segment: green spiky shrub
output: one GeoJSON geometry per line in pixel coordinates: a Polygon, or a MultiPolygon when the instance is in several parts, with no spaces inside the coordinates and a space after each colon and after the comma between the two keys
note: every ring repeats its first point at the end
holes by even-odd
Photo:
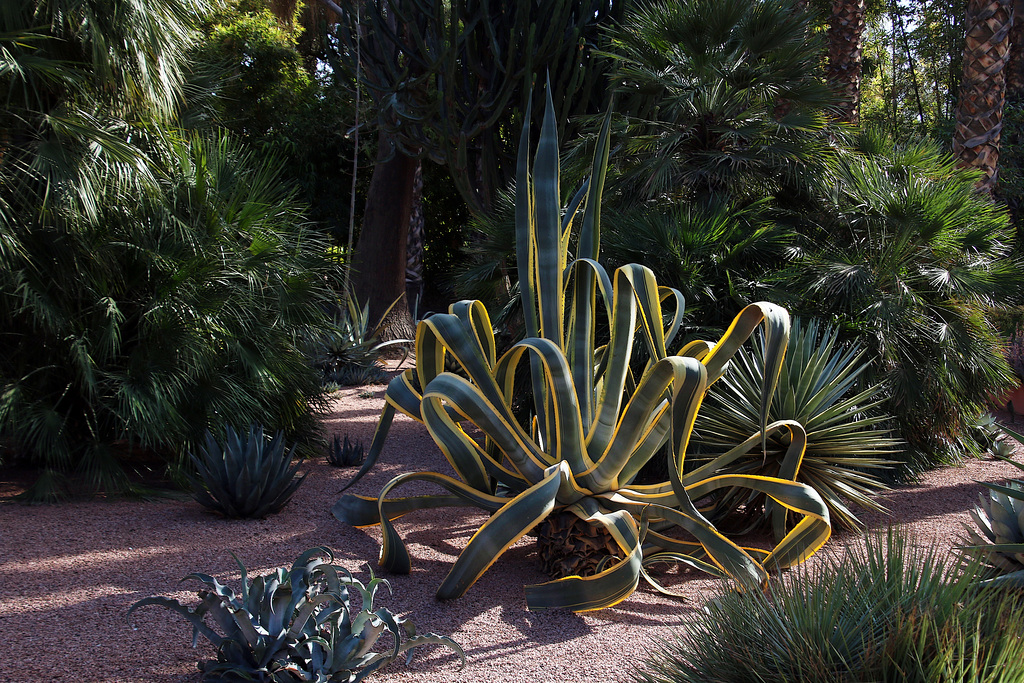
{"type": "Polygon", "coordinates": [[[321,337],[313,356],[313,364],[323,375],[324,383],[344,386],[386,382],[389,376],[379,361],[382,349],[390,346],[411,344],[411,340],[394,340],[382,343],[378,341],[376,332],[371,325],[368,304],[360,308],[354,298],[350,298],[345,307],[335,314],[333,325],[328,334],[321,337]]]}
{"type": "Polygon", "coordinates": [[[811,568],[799,568],[766,592],[728,593],[708,603],[681,632],[652,653],[634,680],[646,683],[765,683],[792,681],[811,683],[854,683],[860,681],[894,681],[920,683],[1024,682],[1024,626],[1017,617],[1020,605],[995,591],[975,590],[973,567],[964,568],[936,549],[924,550],[912,545],[905,534],[890,531],[888,535],[868,535],[865,548],[848,551],[840,558],[828,558],[811,568]]]}
{"type": "Polygon", "coordinates": [[[343,442],[336,433],[333,438],[327,453],[327,462],[334,467],[352,467],[361,465],[365,459],[364,447],[361,441],[351,442],[346,434],[343,442]]]}
{"type": "MultiPolygon", "coordinates": [[[[884,489],[885,471],[900,443],[884,427],[892,419],[881,411],[884,401],[882,385],[864,386],[860,381],[867,367],[864,350],[838,342],[838,331],[813,320],[805,324],[794,322],[776,390],[767,409],[771,420],[795,420],[805,428],[807,444],[800,462],[785,460],[789,445],[784,434],[772,435],[767,452],[752,454],[731,463],[725,472],[793,477],[815,489],[828,505],[833,523],[849,530],[860,527],[850,503],[867,510],[884,511],[884,507],[873,496],[884,489]]],[[[712,458],[731,449],[736,442],[756,430],[760,417],[765,366],[763,340],[740,350],[720,382],[711,388],[695,425],[694,447],[702,454],[695,459],[712,458]]],[[[718,514],[728,514],[743,506],[755,525],[769,522],[773,515],[772,504],[741,490],[725,490],[716,504],[718,514]]],[[[784,533],[785,512],[775,507],[776,534],[784,533]]]]}
{"type": "Polygon", "coordinates": [[[282,567],[249,581],[245,566],[235,557],[241,573],[242,589],[240,595],[211,576],[195,572],[181,580],[200,580],[199,603],[193,610],[176,600],[157,596],[136,601],[128,610],[129,620],[133,611],[147,605],[159,605],[181,615],[193,625],[193,646],[201,634],[217,648],[217,658],[198,662],[204,683],[255,681],[270,683],[295,683],[299,681],[354,683],[406,653],[410,661],[415,647],[432,644],[446,645],[465,659],[462,648],[451,639],[433,634],[417,634],[413,623],[373,604],[379,587],[388,583],[372,575],[366,586],[341,566],[330,564],[335,559],[329,548],[317,547],[300,554],[289,569],[282,567]],[[393,643],[380,643],[380,636],[388,634],[393,643]]]}
{"type": "Polygon", "coordinates": [[[204,446],[190,456],[198,475],[189,477],[195,499],[204,506],[232,518],[261,518],[280,511],[287,503],[308,474],[298,475],[299,464],[291,465],[295,449],[286,450],[283,432],[277,432],[272,439],[266,439],[262,425],[249,427],[247,436],[228,426],[222,444],[208,431],[204,446]]]}
{"type": "MultiPolygon", "coordinates": [[[[391,520],[408,512],[431,507],[475,506],[493,513],[459,556],[437,593],[443,599],[461,597],[506,549],[552,515],[569,515],[608,534],[621,552],[622,561],[604,563],[593,577],[570,576],[526,588],[527,607],[593,610],[616,604],[636,589],[645,563],[680,562],[734,579],[745,588],[765,582],[768,568],[798,563],[821,548],[831,533],[828,510],[813,489],[792,480],[734,475],[703,477],[684,472],[692,424],[708,385],[720,378],[729,359],[759,325],[766,327],[768,370],[763,390],[770,395],[785,349],[790,324],[786,310],[764,302],[745,307],[718,343],[690,342],[675,356],[667,350],[683,319],[682,298],[678,291],[658,286],[651,270],[633,263],[608,274],[599,263],[601,192],[608,157],[608,117],[588,182],[563,214],[560,205],[558,155],[553,106],[549,96],[536,157],[531,168],[529,129],[524,129],[520,144],[516,206],[519,282],[528,337],[499,356],[488,312],[480,301],[463,301],[418,323],[415,366],[390,382],[383,413],[359,478],[377,462],[396,410],[424,424],[457,475],[415,471],[397,476],[374,497],[346,495],[333,506],[335,516],[353,526],[381,525],[383,537],[381,564],[390,571],[409,573],[412,559],[391,520]],[[740,547],[717,529],[693,503],[726,486],[747,487],[769,495],[803,518],[771,551],[740,547]],[[666,459],[667,478],[649,486],[633,483],[642,465],[659,454],[666,459]],[[394,489],[418,479],[440,486],[446,494],[393,498],[394,489]],[[634,344],[647,350],[638,375],[631,372],[634,344]],[[531,411],[519,416],[512,407],[516,395],[525,395],[531,411]],[[569,260],[568,247],[572,231],[578,230],[579,259],[569,260]],[[598,317],[607,322],[608,342],[597,344],[598,317]],[[460,373],[445,371],[449,356],[460,373]],[[472,423],[480,432],[463,429],[462,420],[472,423]]],[[[793,450],[801,449],[803,429],[791,420],[769,423],[764,412],[760,424],[719,465],[763,445],[767,435],[782,430],[792,435],[793,450]]]]}
{"type": "Polygon", "coordinates": [[[194,66],[195,23],[212,5],[202,0],[158,0],[120,5],[113,13],[108,4],[35,0],[5,4],[0,21],[5,46],[0,57],[0,90],[6,99],[0,118],[0,320],[0,440],[10,457],[42,470],[27,498],[48,500],[60,492],[59,479],[116,492],[133,486],[125,472],[143,455],[172,459],[199,445],[207,428],[219,429],[227,419],[282,429],[312,452],[323,389],[303,350],[328,326],[335,276],[323,237],[307,225],[293,187],[281,179],[281,164],[216,133],[202,134],[180,130],[178,115],[200,88],[185,83],[194,66]]]}
{"type": "MultiPolygon", "coordinates": [[[[967,527],[969,545],[964,545],[963,550],[983,563],[985,570],[983,577],[986,583],[1019,588],[1024,588],[1024,479],[1015,479],[1003,484],[980,482],[989,490],[988,495],[979,494],[979,504],[970,514],[977,528],[967,527]]],[[[1024,436],[1007,428],[1009,435],[1019,442],[1024,444],[1024,436]]],[[[998,456],[1022,470],[1024,466],[1004,456],[998,456]]]]}

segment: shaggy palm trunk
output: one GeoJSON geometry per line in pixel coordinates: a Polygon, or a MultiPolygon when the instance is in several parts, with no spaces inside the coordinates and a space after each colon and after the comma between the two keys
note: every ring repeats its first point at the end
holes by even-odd
{"type": "Polygon", "coordinates": [[[980,169],[984,175],[977,185],[980,190],[990,194],[997,180],[999,147],[1002,125],[1002,117],[1006,88],[1006,66],[1009,54],[1009,37],[1011,26],[1013,0],[969,0],[966,21],[966,38],[963,56],[964,73],[960,91],[953,142],[953,151],[961,166],[980,169]]]}
{"type": "Polygon", "coordinates": [[[568,576],[592,576],[598,573],[599,568],[606,568],[622,560],[623,553],[610,534],[602,526],[590,524],[571,513],[563,512],[547,517],[537,528],[537,546],[542,569],[553,578],[562,578],[568,576]],[[605,567],[599,566],[609,558],[605,567]]]}
{"type": "Polygon", "coordinates": [[[865,0],[833,0],[828,32],[828,47],[829,53],[827,79],[839,98],[840,120],[855,124],[859,122],[860,91],[862,68],[863,35],[865,27],[865,0]]]}

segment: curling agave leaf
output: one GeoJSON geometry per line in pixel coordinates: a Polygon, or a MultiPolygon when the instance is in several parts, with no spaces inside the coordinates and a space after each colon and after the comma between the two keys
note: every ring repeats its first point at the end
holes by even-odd
{"type": "MultiPolygon", "coordinates": [[[[450,507],[480,507],[462,497],[454,495],[425,495],[402,498],[392,498],[385,501],[384,510],[389,520],[394,520],[417,510],[450,507]]],[[[331,509],[334,516],[356,528],[374,526],[380,523],[380,510],[377,497],[355,496],[346,496],[339,499],[331,509]]]]}

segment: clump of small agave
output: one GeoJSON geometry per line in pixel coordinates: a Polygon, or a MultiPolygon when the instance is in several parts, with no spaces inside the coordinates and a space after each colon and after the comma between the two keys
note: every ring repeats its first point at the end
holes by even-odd
{"type": "Polygon", "coordinates": [[[351,442],[346,434],[343,443],[340,438],[335,434],[327,453],[327,462],[332,466],[341,468],[358,466],[363,463],[365,458],[363,445],[361,441],[351,442]]]}
{"type": "Polygon", "coordinates": [[[371,575],[365,586],[342,567],[330,563],[335,559],[328,547],[316,547],[301,554],[289,569],[282,567],[249,581],[244,564],[236,558],[241,574],[242,591],[239,595],[209,575],[194,572],[181,580],[198,580],[206,587],[198,591],[200,602],[194,610],[174,599],[158,596],[145,598],[131,605],[128,614],[145,605],[160,605],[180,614],[193,625],[193,645],[201,634],[217,648],[216,659],[200,661],[197,666],[203,673],[203,683],[246,681],[270,683],[290,683],[310,681],[355,683],[405,653],[409,662],[416,647],[431,644],[446,645],[458,654],[464,666],[465,656],[460,646],[449,638],[429,633],[418,635],[413,623],[374,605],[377,589],[388,582],[371,575]],[[380,652],[373,651],[383,633],[391,634],[393,641],[380,652]],[[353,610],[352,595],[358,593],[360,610],[353,610]],[[206,617],[222,629],[220,633],[210,626],[206,617]]]}
{"type": "MultiPolygon", "coordinates": [[[[1015,479],[1003,484],[981,482],[989,490],[988,495],[979,494],[979,506],[970,512],[971,516],[977,526],[977,530],[968,527],[967,532],[972,545],[963,547],[968,553],[980,559],[988,568],[986,583],[1024,588],[1024,479],[1015,479]]],[[[1024,464],[1012,461],[1007,456],[1002,458],[1024,472],[1024,464]]],[[[1024,436],[1006,428],[1009,435],[1020,441],[1024,440],[1024,436]]]]}

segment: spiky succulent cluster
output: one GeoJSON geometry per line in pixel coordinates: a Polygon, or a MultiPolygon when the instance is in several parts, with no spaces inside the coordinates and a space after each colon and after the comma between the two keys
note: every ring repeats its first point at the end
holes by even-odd
{"type": "Polygon", "coordinates": [[[363,445],[361,441],[351,442],[346,434],[343,442],[337,435],[334,436],[327,453],[327,462],[334,467],[354,467],[362,464],[365,458],[363,445]]]}
{"type": "Polygon", "coordinates": [[[382,349],[389,346],[409,344],[411,340],[396,340],[379,343],[376,332],[370,323],[368,306],[359,307],[353,299],[349,299],[347,306],[336,314],[332,331],[322,337],[321,344],[314,355],[313,364],[322,372],[325,383],[343,386],[386,382],[389,377],[379,360],[382,349]]]}
{"type": "MultiPolygon", "coordinates": [[[[986,582],[1024,587],[1024,479],[1015,479],[1004,485],[982,482],[989,490],[988,495],[979,494],[979,506],[970,512],[978,530],[968,527],[968,535],[972,544],[964,549],[988,565],[990,575],[986,582]]],[[[1024,465],[1003,458],[1023,471],[1024,465]]]]}
{"type": "Polygon", "coordinates": [[[233,518],[260,518],[279,511],[285,506],[307,475],[297,476],[298,464],[291,466],[295,447],[286,452],[283,432],[277,432],[271,440],[266,439],[262,426],[252,425],[246,437],[228,426],[223,446],[207,430],[204,446],[190,456],[199,476],[189,476],[195,499],[204,506],[233,518]]]}
{"type": "Polygon", "coordinates": [[[396,616],[385,608],[373,609],[377,588],[388,583],[372,575],[366,586],[342,567],[330,564],[335,559],[328,547],[316,547],[301,554],[288,570],[282,566],[249,582],[245,566],[236,558],[241,574],[242,591],[240,595],[207,574],[193,573],[183,578],[201,581],[205,587],[198,592],[200,603],[194,610],[174,599],[158,596],[143,599],[130,606],[128,617],[138,607],[157,604],[176,612],[193,624],[193,643],[202,635],[218,648],[216,659],[198,662],[204,683],[246,681],[285,683],[308,681],[354,683],[407,652],[407,661],[417,645],[444,644],[466,659],[460,646],[448,638],[431,634],[417,635],[414,623],[396,616]],[[373,651],[381,635],[386,632],[394,639],[384,652],[373,651]],[[358,593],[360,611],[354,611],[351,599],[353,593],[358,593]],[[218,633],[206,622],[207,615],[224,633],[218,633]]]}

